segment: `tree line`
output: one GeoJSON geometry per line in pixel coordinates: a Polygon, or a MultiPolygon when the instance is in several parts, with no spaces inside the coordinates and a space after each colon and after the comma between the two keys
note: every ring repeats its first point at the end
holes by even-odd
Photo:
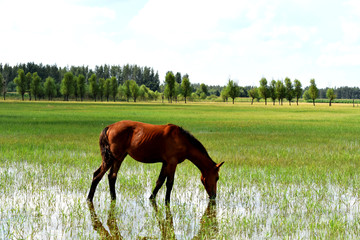
{"type": "MultiPolygon", "coordinates": [[[[77,101],[83,101],[86,95],[87,94],[96,101],[98,99],[102,101],[104,100],[109,101],[110,97],[114,102],[117,96],[128,100],[132,97],[135,103],[138,97],[143,97],[149,99],[153,98],[156,99],[160,96],[157,90],[154,92],[143,84],[140,87],[135,80],[125,80],[124,84],[118,84],[118,79],[114,76],[110,78],[98,78],[96,74],[94,73],[90,76],[87,83],[86,78],[83,74],[75,75],[70,71],[65,73],[63,78],[61,81],[59,91],[65,102],[68,101],[71,96],[77,101]]],[[[18,75],[14,78],[14,82],[16,85],[16,89],[23,101],[26,93],[28,93],[30,101],[33,97],[35,100],[46,97],[50,100],[57,96],[57,88],[55,80],[53,77],[47,77],[43,82],[37,72],[33,73],[28,72],[26,75],[23,69],[18,69],[18,75]]]]}
{"type": "Polygon", "coordinates": [[[254,100],[264,99],[266,105],[269,98],[274,104],[277,100],[282,106],[284,98],[291,104],[292,100],[298,102],[300,98],[312,101],[314,105],[316,98],[328,98],[332,102],[335,98],[342,99],[360,99],[360,91],[359,87],[348,87],[317,89],[314,78],[310,80],[310,86],[303,89],[300,81],[296,79],[292,82],[288,77],[283,80],[273,80],[268,82],[266,78],[261,79],[258,86],[239,86],[234,80],[229,80],[227,86],[211,86],[204,84],[191,84],[188,73],[182,76],[178,71],[175,75],[171,70],[166,73],[164,82],[160,83],[159,73],[150,67],[141,67],[137,65],[107,65],[95,66],[94,70],[86,66],[57,67],[57,65],[44,65],[31,62],[14,66],[0,64],[0,91],[5,99],[6,92],[18,92],[24,101],[25,94],[29,95],[29,100],[44,98],[50,99],[62,97],[66,102],[70,98],[81,101],[85,98],[91,98],[95,100],[122,100],[126,101],[146,100],[166,99],[170,102],[180,100],[215,99],[219,97],[226,102],[230,97],[234,103],[236,97],[250,97],[252,104],[254,100]]]}
{"type": "MultiPolygon", "coordinates": [[[[315,106],[315,101],[319,96],[319,90],[316,85],[315,79],[310,79],[310,86],[303,90],[302,85],[300,81],[296,79],[292,82],[290,78],[286,77],[284,81],[280,80],[273,80],[268,84],[267,79],[263,77],[260,81],[260,86],[251,88],[248,92],[249,96],[252,100],[251,99],[251,104],[253,104],[254,99],[264,99],[265,105],[267,105],[267,100],[270,98],[274,106],[276,101],[278,101],[279,105],[283,105],[284,98],[288,101],[290,106],[293,100],[295,100],[298,106],[299,99],[303,97],[306,100],[311,99],[314,106],[315,106]]],[[[232,98],[232,102],[234,103],[235,98],[239,97],[243,89],[237,85],[234,81],[229,79],[227,86],[222,90],[221,95],[224,101],[227,101],[228,98],[232,98]]],[[[330,107],[332,102],[336,97],[334,89],[328,88],[326,92],[326,96],[329,100],[330,107]]]]}
{"type": "MultiPolygon", "coordinates": [[[[85,77],[85,82],[88,86],[90,77],[95,74],[98,82],[102,79],[110,79],[115,77],[118,85],[124,84],[126,80],[134,80],[139,86],[144,85],[149,89],[153,91],[160,91],[160,81],[158,71],[155,72],[153,68],[127,64],[123,66],[115,65],[107,65],[95,66],[94,70],[86,66],[59,67],[55,64],[51,65],[36,64],[32,62],[29,62],[25,64],[18,64],[14,66],[10,66],[9,64],[4,64],[0,63],[0,73],[2,76],[0,87],[1,87],[1,93],[5,96],[6,92],[16,92],[18,85],[13,80],[18,77],[20,68],[27,74],[32,74],[36,73],[36,75],[40,80],[43,85],[48,77],[50,77],[54,80],[56,88],[56,97],[62,97],[61,89],[61,85],[66,73],[71,72],[76,77],[81,75],[85,77]]],[[[29,83],[26,87],[27,87],[26,91],[30,94],[31,92],[29,83]]],[[[40,87],[39,92],[43,91],[40,87]]],[[[74,90],[74,97],[76,93],[74,90]]]]}

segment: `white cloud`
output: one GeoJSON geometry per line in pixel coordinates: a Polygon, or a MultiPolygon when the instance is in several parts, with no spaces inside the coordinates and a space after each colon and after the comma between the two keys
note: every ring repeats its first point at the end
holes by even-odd
{"type": "Polygon", "coordinates": [[[48,1],[44,0],[26,1],[13,0],[15,1],[0,1],[0,9],[2,9],[2,14],[0,14],[0,25],[3,30],[3,36],[0,40],[1,55],[0,62],[9,62],[13,64],[30,61],[40,62],[55,63],[63,65],[72,64],[86,64],[77,54],[87,57],[94,47],[100,45],[106,45],[110,44],[108,40],[97,35],[97,29],[107,22],[115,17],[115,11],[105,8],[91,7],[75,5],[70,1],[48,1]]]}
{"type": "MultiPolygon", "coordinates": [[[[35,0],[31,1],[19,0],[6,1],[0,0],[0,26],[2,30],[0,41],[0,62],[13,64],[31,61],[62,65],[77,65],[122,64],[126,63],[150,66],[159,71],[162,80],[168,70],[190,74],[190,81],[225,85],[229,76],[239,80],[239,85],[258,84],[261,77],[280,79],[287,76],[307,82],[311,78],[331,78],[331,73],[340,77],[342,67],[359,65],[360,49],[360,7],[358,1],[352,0],[346,2],[299,0],[290,1],[284,0],[269,1],[265,0],[195,0],[150,0],[143,6],[137,6],[138,11],[128,11],[125,6],[133,8],[136,4],[124,4],[92,1],[92,5],[86,0],[61,0],[57,1],[35,0]],[[334,72],[333,67],[337,67],[338,72],[334,72]],[[134,15],[124,17],[130,12],[134,15]]],[[[354,82],[358,74],[349,75],[354,82]]]]}

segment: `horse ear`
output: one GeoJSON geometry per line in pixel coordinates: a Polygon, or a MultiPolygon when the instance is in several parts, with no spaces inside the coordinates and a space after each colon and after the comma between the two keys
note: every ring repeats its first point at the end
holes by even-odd
{"type": "Polygon", "coordinates": [[[224,161],[220,163],[215,166],[217,170],[218,169],[224,164],[224,163],[224,161]]]}

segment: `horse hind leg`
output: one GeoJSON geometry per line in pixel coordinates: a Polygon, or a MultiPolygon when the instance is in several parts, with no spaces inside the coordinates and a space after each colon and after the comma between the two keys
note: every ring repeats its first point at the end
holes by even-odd
{"type": "Polygon", "coordinates": [[[104,175],[108,170],[110,167],[110,165],[105,163],[104,160],[101,165],[94,173],[92,182],[90,190],[88,195],[87,200],[91,202],[93,201],[94,194],[97,186],[98,184],[101,180],[104,175]]]}
{"type": "Polygon", "coordinates": [[[115,185],[117,177],[117,174],[123,161],[127,155],[127,153],[126,153],[122,155],[121,158],[116,159],[113,163],[109,173],[108,176],[109,186],[111,198],[112,200],[116,200],[116,196],[115,185]]]}

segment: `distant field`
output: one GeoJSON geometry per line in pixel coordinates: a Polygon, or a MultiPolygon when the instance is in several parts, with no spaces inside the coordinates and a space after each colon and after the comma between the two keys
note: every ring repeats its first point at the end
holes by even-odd
{"type": "Polygon", "coordinates": [[[39,238],[58,238],[93,239],[112,236],[126,239],[149,238],[203,239],[266,238],[338,238],[358,238],[360,234],[360,126],[360,108],[347,104],[336,104],[330,107],[325,103],[314,106],[305,103],[289,106],[285,101],[283,106],[245,103],[200,103],[176,104],[146,103],[38,102],[0,101],[0,239],[39,238]],[[94,198],[94,208],[87,206],[86,199],[93,172],[101,163],[97,137],[106,125],[124,119],[128,119],[156,124],[174,123],[185,128],[201,141],[215,162],[226,161],[220,173],[216,206],[208,205],[207,195],[201,183],[199,170],[187,160],[177,167],[170,209],[164,207],[165,185],[157,197],[157,206],[153,206],[148,200],[160,170],[160,164],[145,165],[127,158],[121,167],[116,185],[118,200],[111,204],[106,175],[100,183],[94,198]]]}

